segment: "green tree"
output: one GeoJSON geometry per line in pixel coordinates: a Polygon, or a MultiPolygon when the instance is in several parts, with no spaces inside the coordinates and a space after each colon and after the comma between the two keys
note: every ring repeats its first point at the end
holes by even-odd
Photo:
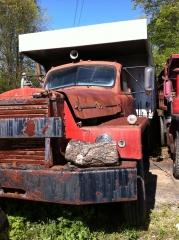
{"type": "Polygon", "coordinates": [[[179,0],[142,0],[131,0],[134,4],[134,10],[138,6],[142,8],[143,12],[148,16],[150,20],[148,26],[148,31],[152,45],[153,49],[154,60],[158,70],[157,73],[159,73],[165,65],[167,59],[171,54],[175,53],[179,53],[179,0]]]}
{"type": "Polygon", "coordinates": [[[134,9],[136,9],[136,7],[140,7],[146,15],[151,17],[155,17],[155,14],[160,10],[161,6],[165,5],[163,4],[174,3],[178,1],[176,0],[132,0],[130,1],[134,3],[134,9]]]}
{"type": "Polygon", "coordinates": [[[15,88],[20,86],[20,81],[22,72],[30,68],[33,62],[27,59],[23,55],[19,53],[18,48],[18,35],[28,33],[45,30],[48,26],[49,18],[45,10],[41,9],[37,1],[33,0],[0,0],[0,92],[10,89],[15,88]]]}

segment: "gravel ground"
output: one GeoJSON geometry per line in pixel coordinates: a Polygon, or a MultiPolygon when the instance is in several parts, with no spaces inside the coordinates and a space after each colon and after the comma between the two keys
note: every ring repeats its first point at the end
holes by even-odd
{"type": "Polygon", "coordinates": [[[146,193],[147,205],[148,205],[150,209],[155,209],[156,206],[161,204],[165,204],[171,203],[175,205],[179,205],[179,180],[176,180],[173,176],[172,165],[172,161],[169,154],[168,155],[168,150],[167,148],[163,148],[161,154],[162,155],[157,158],[150,157],[150,170],[147,183],[146,186],[146,193]]]}

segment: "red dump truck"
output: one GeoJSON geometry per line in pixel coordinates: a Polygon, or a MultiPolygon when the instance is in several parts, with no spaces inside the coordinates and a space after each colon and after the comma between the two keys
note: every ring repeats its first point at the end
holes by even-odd
{"type": "Polygon", "coordinates": [[[139,20],[111,23],[21,35],[19,37],[19,51],[28,57],[37,62],[45,69],[46,73],[43,79],[41,88],[33,88],[27,75],[23,73],[21,88],[2,93],[0,97],[0,175],[1,179],[0,188],[0,197],[6,197],[38,201],[77,205],[116,202],[123,202],[124,215],[127,221],[133,225],[141,225],[144,221],[146,213],[146,208],[144,174],[144,166],[148,164],[147,154],[149,125],[152,120],[155,110],[154,70],[152,66],[152,58],[149,43],[147,37],[147,23],[145,19],[139,20]]]}
{"type": "Polygon", "coordinates": [[[160,118],[161,140],[162,144],[165,144],[165,139],[169,147],[173,161],[173,174],[175,178],[179,179],[179,147],[178,143],[179,139],[179,87],[179,54],[172,54],[166,63],[164,70],[160,73],[159,78],[158,94],[159,102],[159,109],[158,111],[160,118]]]}
{"type": "Polygon", "coordinates": [[[168,132],[171,121],[171,116],[173,112],[173,101],[176,96],[176,80],[177,74],[176,70],[178,65],[179,65],[179,54],[174,54],[170,56],[170,57],[166,62],[165,68],[162,70],[158,77],[158,87],[157,85],[158,91],[158,98],[157,96],[158,101],[157,112],[158,112],[160,127],[160,141],[162,146],[163,146],[168,142],[169,145],[169,137],[168,132]]]}

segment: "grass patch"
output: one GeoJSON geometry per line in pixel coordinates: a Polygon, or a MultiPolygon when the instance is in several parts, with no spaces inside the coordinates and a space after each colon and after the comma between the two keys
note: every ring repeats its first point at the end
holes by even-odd
{"type": "Polygon", "coordinates": [[[144,226],[139,228],[130,227],[123,219],[121,204],[119,203],[82,206],[73,206],[54,204],[33,202],[11,199],[6,199],[2,207],[7,213],[10,224],[10,238],[14,240],[42,240],[97,240],[132,240],[136,239],[143,240],[149,240],[154,239],[158,240],[162,239],[167,240],[175,240],[179,239],[179,230],[177,230],[176,225],[179,221],[179,210],[178,206],[169,205],[164,205],[156,206],[155,209],[149,212],[144,226]]]}

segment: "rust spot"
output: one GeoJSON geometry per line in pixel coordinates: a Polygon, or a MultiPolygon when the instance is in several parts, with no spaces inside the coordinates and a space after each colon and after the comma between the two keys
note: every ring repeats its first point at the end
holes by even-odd
{"type": "Polygon", "coordinates": [[[44,136],[45,134],[48,129],[48,125],[46,125],[43,130],[42,133],[44,136]]]}
{"type": "Polygon", "coordinates": [[[120,186],[119,182],[117,180],[116,182],[116,186],[120,186]]]}
{"type": "Polygon", "coordinates": [[[96,192],[96,195],[99,196],[102,194],[100,192],[96,192]]]}
{"type": "Polygon", "coordinates": [[[40,191],[36,191],[35,190],[34,195],[38,196],[42,196],[42,193],[40,191]]]}
{"type": "Polygon", "coordinates": [[[76,198],[78,202],[80,198],[80,195],[77,193],[76,194],[76,198]]]}
{"type": "Polygon", "coordinates": [[[4,182],[4,186],[7,187],[11,186],[10,185],[8,182],[4,182]]]}
{"type": "Polygon", "coordinates": [[[64,180],[62,176],[61,178],[60,176],[59,181],[61,184],[64,184],[64,180]]]}
{"type": "Polygon", "coordinates": [[[30,120],[25,124],[25,128],[24,133],[31,137],[32,136],[36,135],[35,134],[35,124],[33,120],[30,120]]]}
{"type": "Polygon", "coordinates": [[[4,171],[4,176],[8,176],[8,171],[4,171]]]}
{"type": "Polygon", "coordinates": [[[13,172],[15,173],[11,174],[11,180],[15,182],[19,182],[19,176],[18,172],[13,172]]]}
{"type": "Polygon", "coordinates": [[[134,176],[134,175],[130,173],[128,176],[130,176],[128,177],[132,179],[134,176]]]}
{"type": "Polygon", "coordinates": [[[28,172],[29,177],[31,177],[35,175],[31,172],[28,172]]]}
{"type": "Polygon", "coordinates": [[[71,173],[69,172],[65,172],[64,175],[65,178],[70,179],[71,177],[71,173]]]}

